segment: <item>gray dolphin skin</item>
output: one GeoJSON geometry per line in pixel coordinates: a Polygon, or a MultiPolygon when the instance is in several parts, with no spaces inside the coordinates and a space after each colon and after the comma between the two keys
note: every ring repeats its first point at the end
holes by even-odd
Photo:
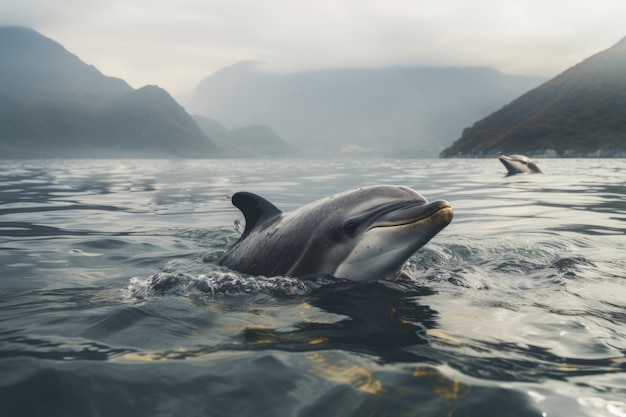
{"type": "Polygon", "coordinates": [[[523,155],[513,155],[507,156],[502,154],[499,158],[500,162],[506,167],[507,171],[507,175],[512,175],[522,173],[543,173],[538,167],[532,160],[527,157],[523,155]]]}
{"type": "Polygon", "coordinates": [[[428,202],[422,195],[407,187],[382,185],[362,188],[341,193],[310,203],[292,212],[283,212],[268,201],[252,193],[240,192],[233,195],[232,203],[241,210],[245,218],[246,225],[241,237],[220,259],[219,264],[246,274],[256,276],[290,276],[300,278],[319,275],[327,275],[355,281],[364,281],[391,278],[400,274],[407,259],[451,222],[454,212],[447,201],[428,202]]]}

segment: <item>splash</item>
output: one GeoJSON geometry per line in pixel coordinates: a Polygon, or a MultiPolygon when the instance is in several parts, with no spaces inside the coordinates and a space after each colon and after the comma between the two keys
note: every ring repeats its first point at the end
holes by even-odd
{"type": "Polygon", "coordinates": [[[320,276],[309,280],[305,280],[289,277],[252,277],[231,272],[213,271],[207,274],[194,275],[183,273],[160,272],[147,278],[132,277],[128,287],[128,297],[140,300],[155,296],[199,294],[214,295],[238,295],[262,293],[278,296],[300,296],[308,294],[322,286],[335,284],[339,281],[331,277],[320,276]]]}

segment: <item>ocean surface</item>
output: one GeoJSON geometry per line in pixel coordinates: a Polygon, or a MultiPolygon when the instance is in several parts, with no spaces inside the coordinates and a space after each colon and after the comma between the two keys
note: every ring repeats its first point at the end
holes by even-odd
{"type": "Polygon", "coordinates": [[[243,160],[0,160],[0,416],[279,416],[457,416],[626,416],[626,159],[538,159],[544,174],[507,176],[498,159],[478,160],[247,161],[243,160]],[[398,184],[414,188],[430,200],[447,199],[455,210],[454,221],[411,258],[405,269],[413,278],[353,284],[322,277],[308,281],[287,277],[248,277],[216,265],[221,254],[239,237],[245,221],[228,198],[243,189],[262,195],[285,211],[344,190],[375,184],[398,184]]]}

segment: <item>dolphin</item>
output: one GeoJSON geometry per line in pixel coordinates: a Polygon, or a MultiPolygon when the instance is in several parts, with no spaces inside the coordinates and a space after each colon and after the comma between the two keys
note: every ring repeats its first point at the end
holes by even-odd
{"type": "Polygon", "coordinates": [[[238,192],[232,196],[232,203],[242,211],[246,224],[240,239],[221,257],[218,263],[233,270],[255,276],[290,276],[300,278],[323,275],[355,281],[365,281],[390,278],[401,275],[401,271],[408,258],[451,222],[454,212],[447,201],[428,202],[421,194],[409,188],[401,186],[380,185],[351,190],[315,201],[291,212],[284,212],[260,196],[247,192],[238,192]]]}
{"type": "Polygon", "coordinates": [[[501,155],[499,158],[500,162],[505,166],[508,172],[507,176],[516,174],[521,173],[543,173],[534,162],[527,157],[523,155],[510,155],[512,156],[501,155]]]}

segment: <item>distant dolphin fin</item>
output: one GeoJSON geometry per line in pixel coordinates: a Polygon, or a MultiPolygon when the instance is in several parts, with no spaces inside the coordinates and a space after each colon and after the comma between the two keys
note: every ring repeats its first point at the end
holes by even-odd
{"type": "Polygon", "coordinates": [[[411,280],[413,279],[411,275],[407,272],[405,270],[401,270],[399,273],[399,278],[407,279],[411,280]]]}
{"type": "Polygon", "coordinates": [[[244,216],[246,222],[245,229],[241,237],[241,239],[245,238],[257,225],[267,220],[282,214],[282,211],[265,199],[255,194],[247,192],[237,192],[232,197],[232,201],[233,205],[240,209],[244,216]]]}

